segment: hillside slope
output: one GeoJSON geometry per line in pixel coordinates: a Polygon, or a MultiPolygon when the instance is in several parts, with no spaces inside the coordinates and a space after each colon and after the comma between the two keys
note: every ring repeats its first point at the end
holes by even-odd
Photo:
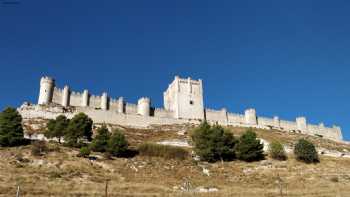
{"type": "MultiPolygon", "coordinates": [[[[338,157],[320,156],[321,162],[317,164],[306,164],[296,161],[291,154],[287,161],[275,161],[268,158],[262,161],[249,163],[238,161],[212,163],[200,162],[189,159],[183,161],[175,160],[166,160],[161,158],[136,156],[131,158],[115,158],[111,160],[105,160],[99,153],[93,153],[97,158],[96,162],[83,158],[77,157],[78,150],[64,147],[51,142],[50,147],[51,151],[40,157],[33,157],[30,151],[31,145],[15,148],[0,148],[0,196],[14,196],[19,184],[22,196],[104,196],[107,179],[109,196],[257,196],[280,196],[280,191],[285,196],[350,196],[350,158],[344,157],[338,157]]],[[[145,141],[159,142],[166,140],[170,141],[174,140],[187,141],[192,125],[157,126],[147,129],[124,128],[116,125],[109,125],[109,127],[118,127],[124,131],[132,148],[145,141]]],[[[267,141],[278,140],[291,147],[296,140],[304,136],[315,143],[318,148],[322,148],[332,151],[341,151],[345,154],[350,149],[349,145],[313,137],[277,131],[256,130],[259,137],[267,141]]],[[[30,125],[33,132],[39,132],[45,120],[33,120],[26,126],[27,132],[30,125]]],[[[246,128],[235,128],[231,127],[230,130],[238,137],[246,128]]]]}

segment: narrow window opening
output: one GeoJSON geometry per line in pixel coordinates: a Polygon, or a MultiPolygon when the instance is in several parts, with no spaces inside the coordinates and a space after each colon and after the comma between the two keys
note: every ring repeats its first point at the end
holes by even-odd
{"type": "Polygon", "coordinates": [[[190,105],[193,105],[194,103],[191,99],[190,101],[190,105]]]}

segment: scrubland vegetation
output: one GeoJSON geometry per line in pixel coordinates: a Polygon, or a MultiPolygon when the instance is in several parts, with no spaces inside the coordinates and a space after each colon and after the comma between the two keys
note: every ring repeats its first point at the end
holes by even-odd
{"type": "Polygon", "coordinates": [[[324,143],[331,147],[331,142],[325,141],[317,141],[313,138],[297,135],[282,134],[276,131],[269,132],[262,130],[235,128],[226,128],[216,125],[211,125],[204,123],[194,128],[188,127],[188,131],[180,138],[188,140],[193,147],[180,147],[157,144],[157,141],[171,137],[179,137],[176,129],[163,131],[162,127],[151,130],[133,129],[118,127],[103,124],[94,129],[92,120],[85,114],[78,114],[70,120],[63,116],[59,116],[54,120],[48,120],[44,132],[46,137],[58,139],[55,141],[33,141],[29,143],[23,137],[22,119],[15,109],[7,108],[0,115],[0,170],[0,196],[14,196],[17,186],[21,187],[22,196],[104,196],[107,183],[109,196],[267,196],[349,196],[350,178],[350,159],[324,157],[317,154],[315,142],[324,143]],[[271,141],[267,152],[263,151],[263,145],[259,139],[259,135],[271,141]],[[200,193],[198,188],[216,188],[217,192],[207,193],[200,193]],[[294,144],[292,153],[287,153],[284,146],[294,144]]]}

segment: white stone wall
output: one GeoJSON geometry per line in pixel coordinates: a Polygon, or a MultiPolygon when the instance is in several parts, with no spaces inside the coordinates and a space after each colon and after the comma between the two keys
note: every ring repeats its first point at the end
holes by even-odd
{"type": "Polygon", "coordinates": [[[117,112],[111,111],[96,110],[92,108],[86,107],[76,107],[74,112],[65,112],[62,107],[51,107],[35,105],[30,106],[26,105],[22,105],[18,110],[24,119],[36,118],[53,119],[62,114],[68,118],[72,118],[76,113],[82,112],[86,114],[93,119],[94,123],[106,123],[123,125],[127,126],[144,128],[153,125],[160,125],[183,124],[188,123],[195,124],[199,124],[201,121],[190,120],[159,117],[144,116],[133,114],[122,114],[117,112]]]}
{"type": "Polygon", "coordinates": [[[91,95],[89,99],[90,99],[90,103],[89,106],[95,108],[101,108],[101,96],[91,95]]]}
{"type": "Polygon", "coordinates": [[[226,109],[219,110],[207,109],[205,111],[206,120],[211,123],[217,123],[221,125],[226,125],[228,124],[228,120],[227,111],[226,109]]]}
{"type": "Polygon", "coordinates": [[[155,117],[166,118],[173,118],[174,116],[173,112],[166,110],[162,108],[155,108],[154,111],[154,115],[155,117]]]}
{"type": "Polygon", "coordinates": [[[62,100],[62,94],[63,90],[56,87],[54,87],[53,94],[52,102],[57,104],[61,104],[60,103],[62,100]]]}
{"type": "Polygon", "coordinates": [[[258,117],[257,120],[258,120],[258,124],[263,126],[274,127],[276,126],[275,123],[274,119],[270,118],[262,117],[258,117]]]}
{"type": "Polygon", "coordinates": [[[291,132],[297,132],[312,135],[317,135],[325,138],[337,140],[342,140],[342,133],[340,127],[334,126],[332,128],[323,126],[325,124],[316,125],[308,124],[305,117],[297,117],[295,121],[291,121],[281,120],[277,117],[270,118],[257,116],[255,109],[248,109],[242,114],[229,113],[226,109],[218,110],[208,109],[204,110],[203,91],[203,85],[201,80],[184,79],[176,76],[174,80],[168,87],[164,94],[164,109],[158,107],[151,112],[151,103],[149,98],[140,98],[137,105],[125,102],[123,98],[115,99],[108,97],[107,93],[104,93],[100,96],[90,95],[86,89],[83,93],[70,91],[67,86],[64,90],[55,87],[55,80],[49,77],[42,77],[40,83],[40,90],[38,104],[44,104],[53,103],[67,107],[67,108],[47,106],[43,105],[28,106],[20,112],[26,117],[31,117],[54,118],[59,114],[65,114],[68,118],[74,114],[63,111],[71,108],[68,106],[74,106],[77,110],[76,112],[82,111],[86,113],[94,119],[94,121],[133,126],[145,126],[153,123],[166,124],[188,123],[192,121],[198,123],[205,118],[211,124],[229,125],[233,126],[250,127],[269,129],[278,129],[291,132]]]}
{"type": "Polygon", "coordinates": [[[232,113],[228,113],[228,124],[231,125],[238,125],[245,124],[245,119],[244,115],[232,113]]]}
{"type": "Polygon", "coordinates": [[[126,103],[125,109],[125,113],[128,114],[137,114],[137,105],[129,103],[126,103]]]}
{"type": "Polygon", "coordinates": [[[82,105],[83,95],[83,94],[79,92],[73,92],[75,91],[71,92],[70,97],[70,106],[80,106],[82,105]]]}
{"type": "Polygon", "coordinates": [[[280,126],[283,130],[290,131],[297,131],[297,126],[296,122],[288,121],[284,120],[280,120],[280,126]]]}

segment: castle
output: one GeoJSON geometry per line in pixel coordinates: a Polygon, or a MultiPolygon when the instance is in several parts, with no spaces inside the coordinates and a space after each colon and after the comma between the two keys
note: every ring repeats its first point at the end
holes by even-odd
{"type": "Polygon", "coordinates": [[[92,118],[94,122],[116,124],[135,127],[146,127],[153,125],[186,124],[186,123],[197,124],[204,120],[212,124],[216,123],[225,126],[231,126],[250,127],[268,129],[276,129],[290,132],[294,132],[317,136],[338,141],[342,141],[342,132],[339,126],[327,127],[322,123],[318,125],[308,124],[305,117],[297,117],[295,122],[283,120],[276,116],[272,118],[262,117],[257,117],[255,109],[246,109],[243,115],[229,112],[225,109],[218,110],[208,109],[204,107],[203,91],[203,84],[202,80],[194,80],[190,78],[184,79],[176,76],[174,80],[163,94],[164,98],[164,108],[156,108],[152,107],[150,98],[144,97],[140,98],[136,104],[127,103],[121,96],[117,99],[112,98],[105,92],[100,96],[91,95],[87,89],[82,92],[83,93],[71,91],[70,87],[65,85],[63,89],[56,88],[54,79],[50,77],[42,77],[40,81],[40,89],[38,105],[34,105],[27,103],[21,106],[18,110],[24,118],[39,118],[52,119],[61,114],[66,115],[69,119],[77,113],[81,112],[85,113],[92,118]]]}

